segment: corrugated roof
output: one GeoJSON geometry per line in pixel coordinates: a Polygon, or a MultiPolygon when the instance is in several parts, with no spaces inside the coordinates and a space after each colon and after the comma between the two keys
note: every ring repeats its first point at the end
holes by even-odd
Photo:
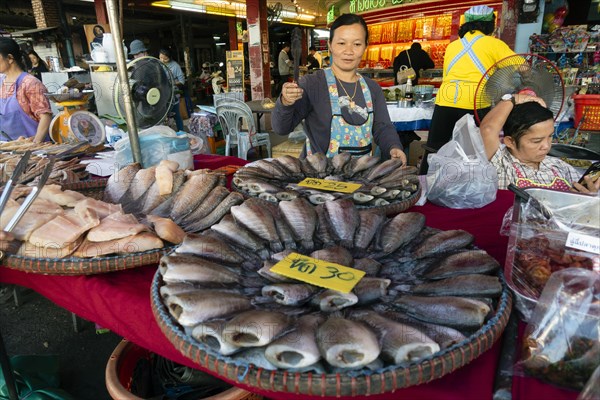
{"type": "Polygon", "coordinates": [[[12,32],[10,34],[13,36],[24,36],[29,35],[40,32],[57,29],[59,27],[57,26],[53,26],[55,27],[38,28],[12,32]]]}

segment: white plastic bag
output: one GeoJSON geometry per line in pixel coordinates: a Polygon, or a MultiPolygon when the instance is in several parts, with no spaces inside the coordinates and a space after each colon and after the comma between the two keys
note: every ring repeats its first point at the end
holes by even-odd
{"type": "Polygon", "coordinates": [[[494,201],[498,187],[497,169],[488,161],[481,136],[472,115],[465,115],[456,123],[453,133],[453,138],[436,152],[428,156],[429,169],[427,176],[427,185],[429,189],[427,199],[436,204],[452,208],[480,208],[494,201]]]}
{"type": "MultiPolygon", "coordinates": [[[[178,161],[180,169],[193,169],[193,159],[190,147],[190,140],[187,134],[178,134],[169,127],[159,125],[143,130],[138,134],[143,166],[145,168],[158,164],[162,160],[168,159],[168,160],[178,161]]],[[[133,162],[133,158],[129,139],[127,136],[115,143],[116,159],[117,164],[123,166],[133,162]]]]}

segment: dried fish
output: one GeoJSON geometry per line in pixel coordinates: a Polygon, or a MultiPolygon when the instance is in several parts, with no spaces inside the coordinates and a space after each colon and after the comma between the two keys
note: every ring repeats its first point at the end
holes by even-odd
{"type": "Polygon", "coordinates": [[[360,222],[358,211],[351,199],[337,199],[339,200],[329,201],[325,203],[326,214],[328,219],[332,235],[337,243],[347,248],[352,248],[354,244],[354,235],[360,222]]]}
{"type": "Polygon", "coordinates": [[[443,231],[428,238],[418,247],[414,250],[414,257],[421,258],[433,255],[438,253],[442,253],[463,248],[470,245],[474,240],[473,235],[463,230],[450,230],[446,231],[443,231]]]}
{"type": "Polygon", "coordinates": [[[215,318],[222,318],[241,311],[250,309],[252,307],[249,299],[243,295],[238,295],[228,292],[224,292],[200,290],[169,296],[165,301],[167,308],[173,317],[184,327],[192,327],[215,318]]]}
{"type": "Polygon", "coordinates": [[[482,250],[469,250],[456,253],[442,259],[440,263],[433,268],[424,275],[428,279],[442,279],[457,275],[477,273],[480,274],[492,274],[500,268],[500,264],[486,252],[482,250]]]}
{"type": "Polygon", "coordinates": [[[189,282],[230,284],[239,282],[240,277],[238,273],[222,265],[207,260],[201,257],[188,254],[174,254],[162,257],[160,261],[159,268],[165,282],[189,282]]]}
{"type": "Polygon", "coordinates": [[[499,297],[502,291],[502,286],[497,276],[492,276],[480,274],[467,274],[463,275],[453,276],[444,279],[418,284],[411,288],[411,293],[422,295],[435,296],[464,296],[475,297],[479,296],[484,297],[499,297]]]}
{"type": "Polygon", "coordinates": [[[300,283],[280,283],[262,287],[262,295],[272,299],[276,302],[283,305],[297,306],[308,300],[317,290],[316,286],[300,283]]]}
{"type": "Polygon", "coordinates": [[[295,239],[300,242],[301,246],[305,249],[312,250],[314,246],[313,237],[317,224],[317,216],[313,206],[306,200],[300,197],[289,201],[279,203],[279,209],[283,217],[287,223],[293,234],[295,239]]]}
{"type": "Polygon", "coordinates": [[[294,330],[284,335],[270,343],[265,350],[265,357],[274,365],[280,368],[304,368],[313,365],[319,361],[321,357],[316,341],[315,333],[319,325],[323,322],[324,318],[319,315],[311,314],[299,317],[296,322],[294,330]]]}
{"type": "Polygon", "coordinates": [[[263,346],[270,343],[273,339],[283,332],[289,327],[290,321],[289,317],[279,312],[259,310],[242,311],[225,324],[222,337],[225,342],[232,345],[243,347],[256,347],[263,346]]]}

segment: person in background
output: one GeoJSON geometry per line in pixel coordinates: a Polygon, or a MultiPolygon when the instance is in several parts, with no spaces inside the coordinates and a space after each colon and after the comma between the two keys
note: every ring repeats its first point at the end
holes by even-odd
{"type": "Polygon", "coordinates": [[[331,57],[327,56],[323,58],[322,67],[323,68],[329,67],[330,65],[330,58],[331,57]]]}
{"type": "Polygon", "coordinates": [[[22,136],[33,137],[34,143],[40,143],[47,138],[52,115],[49,101],[45,95],[47,90],[40,80],[27,73],[21,51],[17,42],[10,38],[0,37],[0,128],[2,141],[9,137],[12,141],[22,136]]]}
{"type": "Polygon", "coordinates": [[[129,55],[130,55],[135,59],[146,56],[148,56],[148,50],[144,44],[141,40],[135,39],[130,44],[129,55]]]}
{"type": "Polygon", "coordinates": [[[498,175],[499,189],[506,189],[511,182],[520,188],[535,187],[566,191],[575,191],[585,193],[597,193],[600,187],[600,178],[594,182],[590,176],[586,176],[582,184],[578,183],[580,174],[569,164],[556,157],[548,156],[552,143],[552,138],[554,131],[554,117],[541,98],[520,94],[506,96],[485,116],[480,125],[480,133],[482,137],[487,157],[496,168],[498,175]],[[504,145],[500,143],[500,132],[504,131],[504,145]]]}
{"type": "Polygon", "coordinates": [[[410,49],[400,52],[394,60],[393,65],[394,80],[396,85],[398,85],[397,74],[402,65],[408,68],[412,67],[416,71],[416,76],[412,80],[412,85],[417,85],[418,83],[419,74],[420,70],[434,68],[434,62],[426,51],[423,50],[420,43],[416,42],[411,45],[410,49]]]}
{"type": "Polygon", "coordinates": [[[180,95],[183,91],[185,82],[185,77],[182,70],[180,66],[176,61],[172,60],[170,51],[166,49],[161,49],[159,52],[159,57],[160,61],[164,63],[168,67],[171,72],[175,81],[175,84],[179,90],[180,93],[177,94],[177,99],[171,111],[175,113],[175,120],[178,131],[183,131],[184,127],[179,107],[179,103],[180,95]]]}
{"type": "Polygon", "coordinates": [[[283,84],[288,81],[291,73],[292,61],[289,56],[289,54],[291,47],[289,42],[285,42],[283,47],[279,54],[278,59],[278,66],[279,76],[278,89],[276,93],[277,97],[280,94],[283,84]]]}
{"type": "Polygon", "coordinates": [[[372,153],[377,144],[383,158],[399,158],[405,165],[406,157],[402,145],[394,127],[391,123],[382,89],[376,82],[357,73],[357,68],[368,45],[368,32],[366,23],[361,16],[354,14],[343,14],[334,21],[330,28],[329,50],[333,60],[331,68],[318,70],[304,76],[297,82],[284,83],[282,92],[276,103],[272,117],[272,126],[275,133],[282,135],[289,134],[303,119],[307,138],[301,157],[315,153],[322,153],[329,157],[342,152],[348,152],[355,156],[372,153]]]}
{"type": "Polygon", "coordinates": [[[93,28],[93,33],[94,37],[92,41],[90,43],[90,49],[93,50],[93,43],[97,43],[101,45],[102,45],[104,33],[105,33],[105,29],[100,25],[95,25],[93,28]]]}
{"type": "MultiPolygon", "coordinates": [[[[493,9],[487,6],[481,5],[472,7],[464,13],[465,23],[459,27],[459,38],[448,45],[444,56],[443,75],[442,83],[436,96],[435,105],[427,141],[427,146],[436,151],[451,139],[454,126],[459,119],[466,114],[474,114],[474,95],[478,84],[485,72],[495,63],[503,58],[516,54],[501,40],[493,37],[496,16],[493,9]]],[[[428,166],[425,158],[421,165],[420,174],[426,174],[428,166]]]]}
{"type": "Polygon", "coordinates": [[[316,57],[315,58],[316,50],[314,46],[309,47],[309,54],[307,57],[307,66],[308,70],[316,69],[320,69],[320,64],[316,57]]]}
{"type": "Polygon", "coordinates": [[[48,72],[49,70],[46,64],[39,56],[34,50],[29,50],[27,53],[29,59],[31,63],[32,67],[29,71],[30,74],[34,76],[41,81],[42,77],[41,72],[48,72]]]}

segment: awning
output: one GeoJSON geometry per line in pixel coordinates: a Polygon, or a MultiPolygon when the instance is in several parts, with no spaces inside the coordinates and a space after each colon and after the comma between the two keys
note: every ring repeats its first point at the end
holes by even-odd
{"type": "Polygon", "coordinates": [[[17,37],[31,35],[35,33],[44,32],[44,31],[53,30],[58,28],[58,26],[53,26],[55,27],[38,28],[12,32],[10,33],[13,37],[17,37]]]}

